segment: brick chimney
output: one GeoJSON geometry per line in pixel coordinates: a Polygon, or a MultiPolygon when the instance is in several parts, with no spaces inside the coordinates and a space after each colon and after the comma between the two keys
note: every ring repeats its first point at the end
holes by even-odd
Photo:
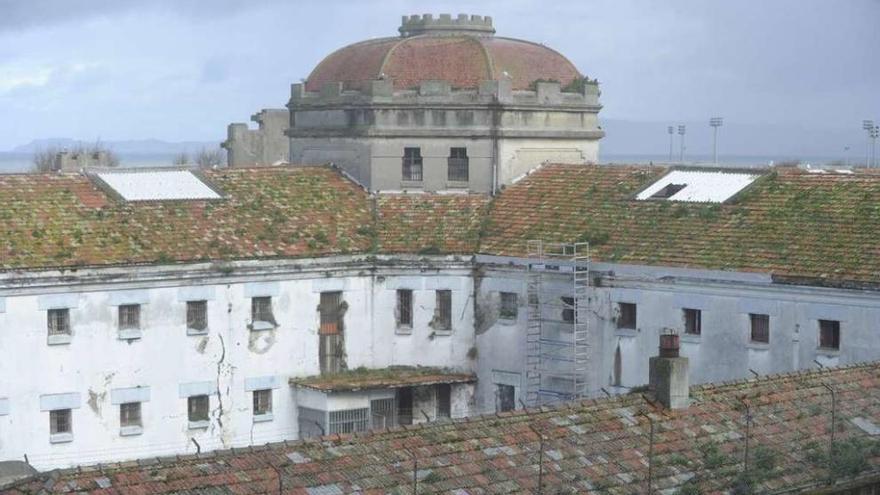
{"type": "Polygon", "coordinates": [[[660,334],[659,355],[649,359],[649,387],[657,400],[669,409],[683,409],[689,406],[688,358],[679,356],[680,343],[678,334],[660,334]]]}

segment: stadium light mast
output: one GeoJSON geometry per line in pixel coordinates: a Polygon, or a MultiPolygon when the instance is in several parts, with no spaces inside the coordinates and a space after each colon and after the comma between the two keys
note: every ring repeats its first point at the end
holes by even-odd
{"type": "Polygon", "coordinates": [[[879,136],[880,138],[880,125],[874,125],[873,129],[870,131],[869,135],[871,139],[871,167],[877,167],[876,156],[876,141],[879,136]]]}
{"type": "Polygon", "coordinates": [[[684,164],[684,151],[685,149],[684,138],[686,131],[686,126],[681,123],[678,127],[678,134],[681,136],[680,141],[680,162],[684,164]]]}
{"type": "Polygon", "coordinates": [[[709,124],[713,129],[713,162],[716,166],[718,164],[717,153],[717,138],[718,128],[723,125],[723,117],[714,117],[710,119],[709,124]]]}
{"type": "Polygon", "coordinates": [[[871,137],[872,129],[874,128],[874,124],[873,120],[863,120],[863,130],[867,131],[868,136],[868,140],[866,142],[866,155],[865,166],[868,167],[870,166],[870,160],[869,155],[870,157],[871,137]]]}
{"type": "Polygon", "coordinates": [[[674,128],[673,126],[669,126],[668,125],[667,130],[669,137],[669,162],[672,163],[674,158],[673,157],[673,142],[674,128]]]}

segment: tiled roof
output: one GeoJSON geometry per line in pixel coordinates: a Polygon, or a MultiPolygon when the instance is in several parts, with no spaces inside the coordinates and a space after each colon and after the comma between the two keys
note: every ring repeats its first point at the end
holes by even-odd
{"type": "Polygon", "coordinates": [[[440,253],[472,254],[477,250],[481,226],[486,214],[489,202],[489,196],[478,194],[381,194],[378,198],[378,221],[379,251],[385,253],[435,254],[440,253]]]}
{"type": "Polygon", "coordinates": [[[380,388],[395,388],[419,385],[427,385],[443,383],[465,383],[477,381],[474,374],[432,367],[398,366],[393,366],[388,368],[374,369],[356,369],[338,373],[290,379],[290,384],[295,386],[323,391],[349,391],[380,388]]]}
{"type": "Polygon", "coordinates": [[[862,171],[851,174],[809,172],[785,167],[768,173],[725,204],[710,204],[633,200],[633,195],[665,173],[665,168],[559,165],[542,167],[506,190],[493,203],[480,249],[481,253],[499,255],[525,255],[527,239],[539,239],[555,242],[591,241],[592,260],[633,264],[672,266],[770,273],[779,277],[797,277],[817,284],[848,281],[880,284],[880,174],[862,171]]]}
{"type": "Polygon", "coordinates": [[[668,411],[640,393],[570,404],[562,407],[508,413],[351,436],[339,436],[223,452],[76,469],[45,474],[7,489],[8,494],[63,493],[240,494],[279,493],[294,494],[341,493],[413,493],[414,477],[418,493],[488,494],[537,492],[539,475],[544,493],[584,493],[622,495],[652,491],[662,494],[685,493],[802,493],[858,481],[880,481],[880,366],[876,363],[821,371],[795,373],[691,389],[692,405],[686,410],[668,411]],[[832,429],[832,394],[826,386],[835,391],[832,429]]]}

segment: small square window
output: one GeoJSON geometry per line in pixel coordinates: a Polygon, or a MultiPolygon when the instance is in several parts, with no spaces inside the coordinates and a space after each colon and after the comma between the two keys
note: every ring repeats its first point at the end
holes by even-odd
{"type": "Polygon", "coordinates": [[[72,424],[71,409],[62,409],[50,411],[50,434],[54,435],[65,434],[72,434],[72,424]]]}
{"type": "Polygon", "coordinates": [[[575,323],[575,301],[573,297],[561,297],[562,305],[562,313],[561,313],[563,322],[568,323],[575,323]]]}
{"type": "Polygon", "coordinates": [[[820,348],[836,350],[839,350],[840,346],[840,322],[835,320],[819,320],[820,339],[819,344],[820,348]]]}
{"type": "Polygon", "coordinates": [[[411,328],[413,325],[413,291],[410,289],[397,289],[397,326],[400,327],[411,328]]]}
{"type": "Polygon", "coordinates": [[[207,301],[201,300],[203,301],[188,301],[186,304],[187,329],[201,332],[207,330],[208,325],[207,318],[207,301]]]}
{"type": "Polygon", "coordinates": [[[132,402],[130,403],[124,403],[120,405],[120,426],[124,428],[131,427],[138,427],[142,426],[141,413],[141,402],[132,402]]]}
{"type": "Polygon", "coordinates": [[[418,182],[423,180],[423,173],[422,171],[423,161],[420,148],[414,147],[408,147],[404,149],[404,156],[402,162],[402,179],[406,181],[411,181],[418,182]]]}
{"type": "Polygon", "coordinates": [[[701,310],[697,309],[683,308],[684,328],[685,334],[694,335],[701,335],[701,310]]]}
{"type": "Polygon", "coordinates": [[[276,324],[272,310],[272,301],[271,297],[265,296],[263,297],[256,297],[252,298],[252,321],[255,323],[260,322],[269,324],[273,326],[276,324]]]}
{"type": "Polygon", "coordinates": [[[750,335],[751,341],[761,343],[769,343],[769,315],[763,314],[750,314],[750,335]]]}
{"type": "Polygon", "coordinates": [[[209,419],[209,395],[196,395],[188,398],[188,419],[190,423],[203,422],[207,422],[209,419]]]}
{"type": "Polygon", "coordinates": [[[440,330],[451,330],[452,326],[452,311],[451,302],[452,290],[436,290],[436,304],[434,320],[434,328],[440,330]]]}
{"type": "Polygon", "coordinates": [[[617,329],[637,329],[637,304],[620,302],[618,306],[619,313],[617,321],[617,329]]]}
{"type": "Polygon", "coordinates": [[[132,304],[128,305],[120,305],[118,308],[119,330],[135,330],[140,328],[140,310],[141,308],[139,304],[132,304]]]}
{"type": "Polygon", "coordinates": [[[272,412],[272,389],[264,389],[262,390],[257,390],[253,391],[253,416],[261,416],[270,415],[272,412]]]}
{"type": "Polygon", "coordinates": [[[516,320],[518,315],[518,297],[517,293],[511,292],[500,292],[500,301],[499,316],[501,319],[512,320],[516,320]]]}
{"type": "Polygon", "coordinates": [[[63,309],[50,309],[47,313],[48,336],[66,335],[70,335],[71,333],[69,314],[69,309],[65,308],[63,309]]]}
{"type": "Polygon", "coordinates": [[[469,159],[467,153],[467,149],[463,147],[450,148],[450,154],[448,160],[448,181],[453,182],[467,182],[469,179],[469,159]]]}

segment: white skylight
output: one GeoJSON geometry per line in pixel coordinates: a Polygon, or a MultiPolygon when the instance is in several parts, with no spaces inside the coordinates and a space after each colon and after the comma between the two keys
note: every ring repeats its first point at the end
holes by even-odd
{"type": "Polygon", "coordinates": [[[691,170],[672,170],[656,182],[638,194],[635,199],[642,200],[666,200],[673,201],[723,203],[756,180],[761,175],[756,173],[691,170]]]}
{"type": "Polygon", "coordinates": [[[96,174],[98,178],[106,184],[127,201],[197,200],[204,199],[221,199],[220,195],[190,171],[182,170],[170,170],[168,171],[136,171],[102,172],[96,174]]]}

